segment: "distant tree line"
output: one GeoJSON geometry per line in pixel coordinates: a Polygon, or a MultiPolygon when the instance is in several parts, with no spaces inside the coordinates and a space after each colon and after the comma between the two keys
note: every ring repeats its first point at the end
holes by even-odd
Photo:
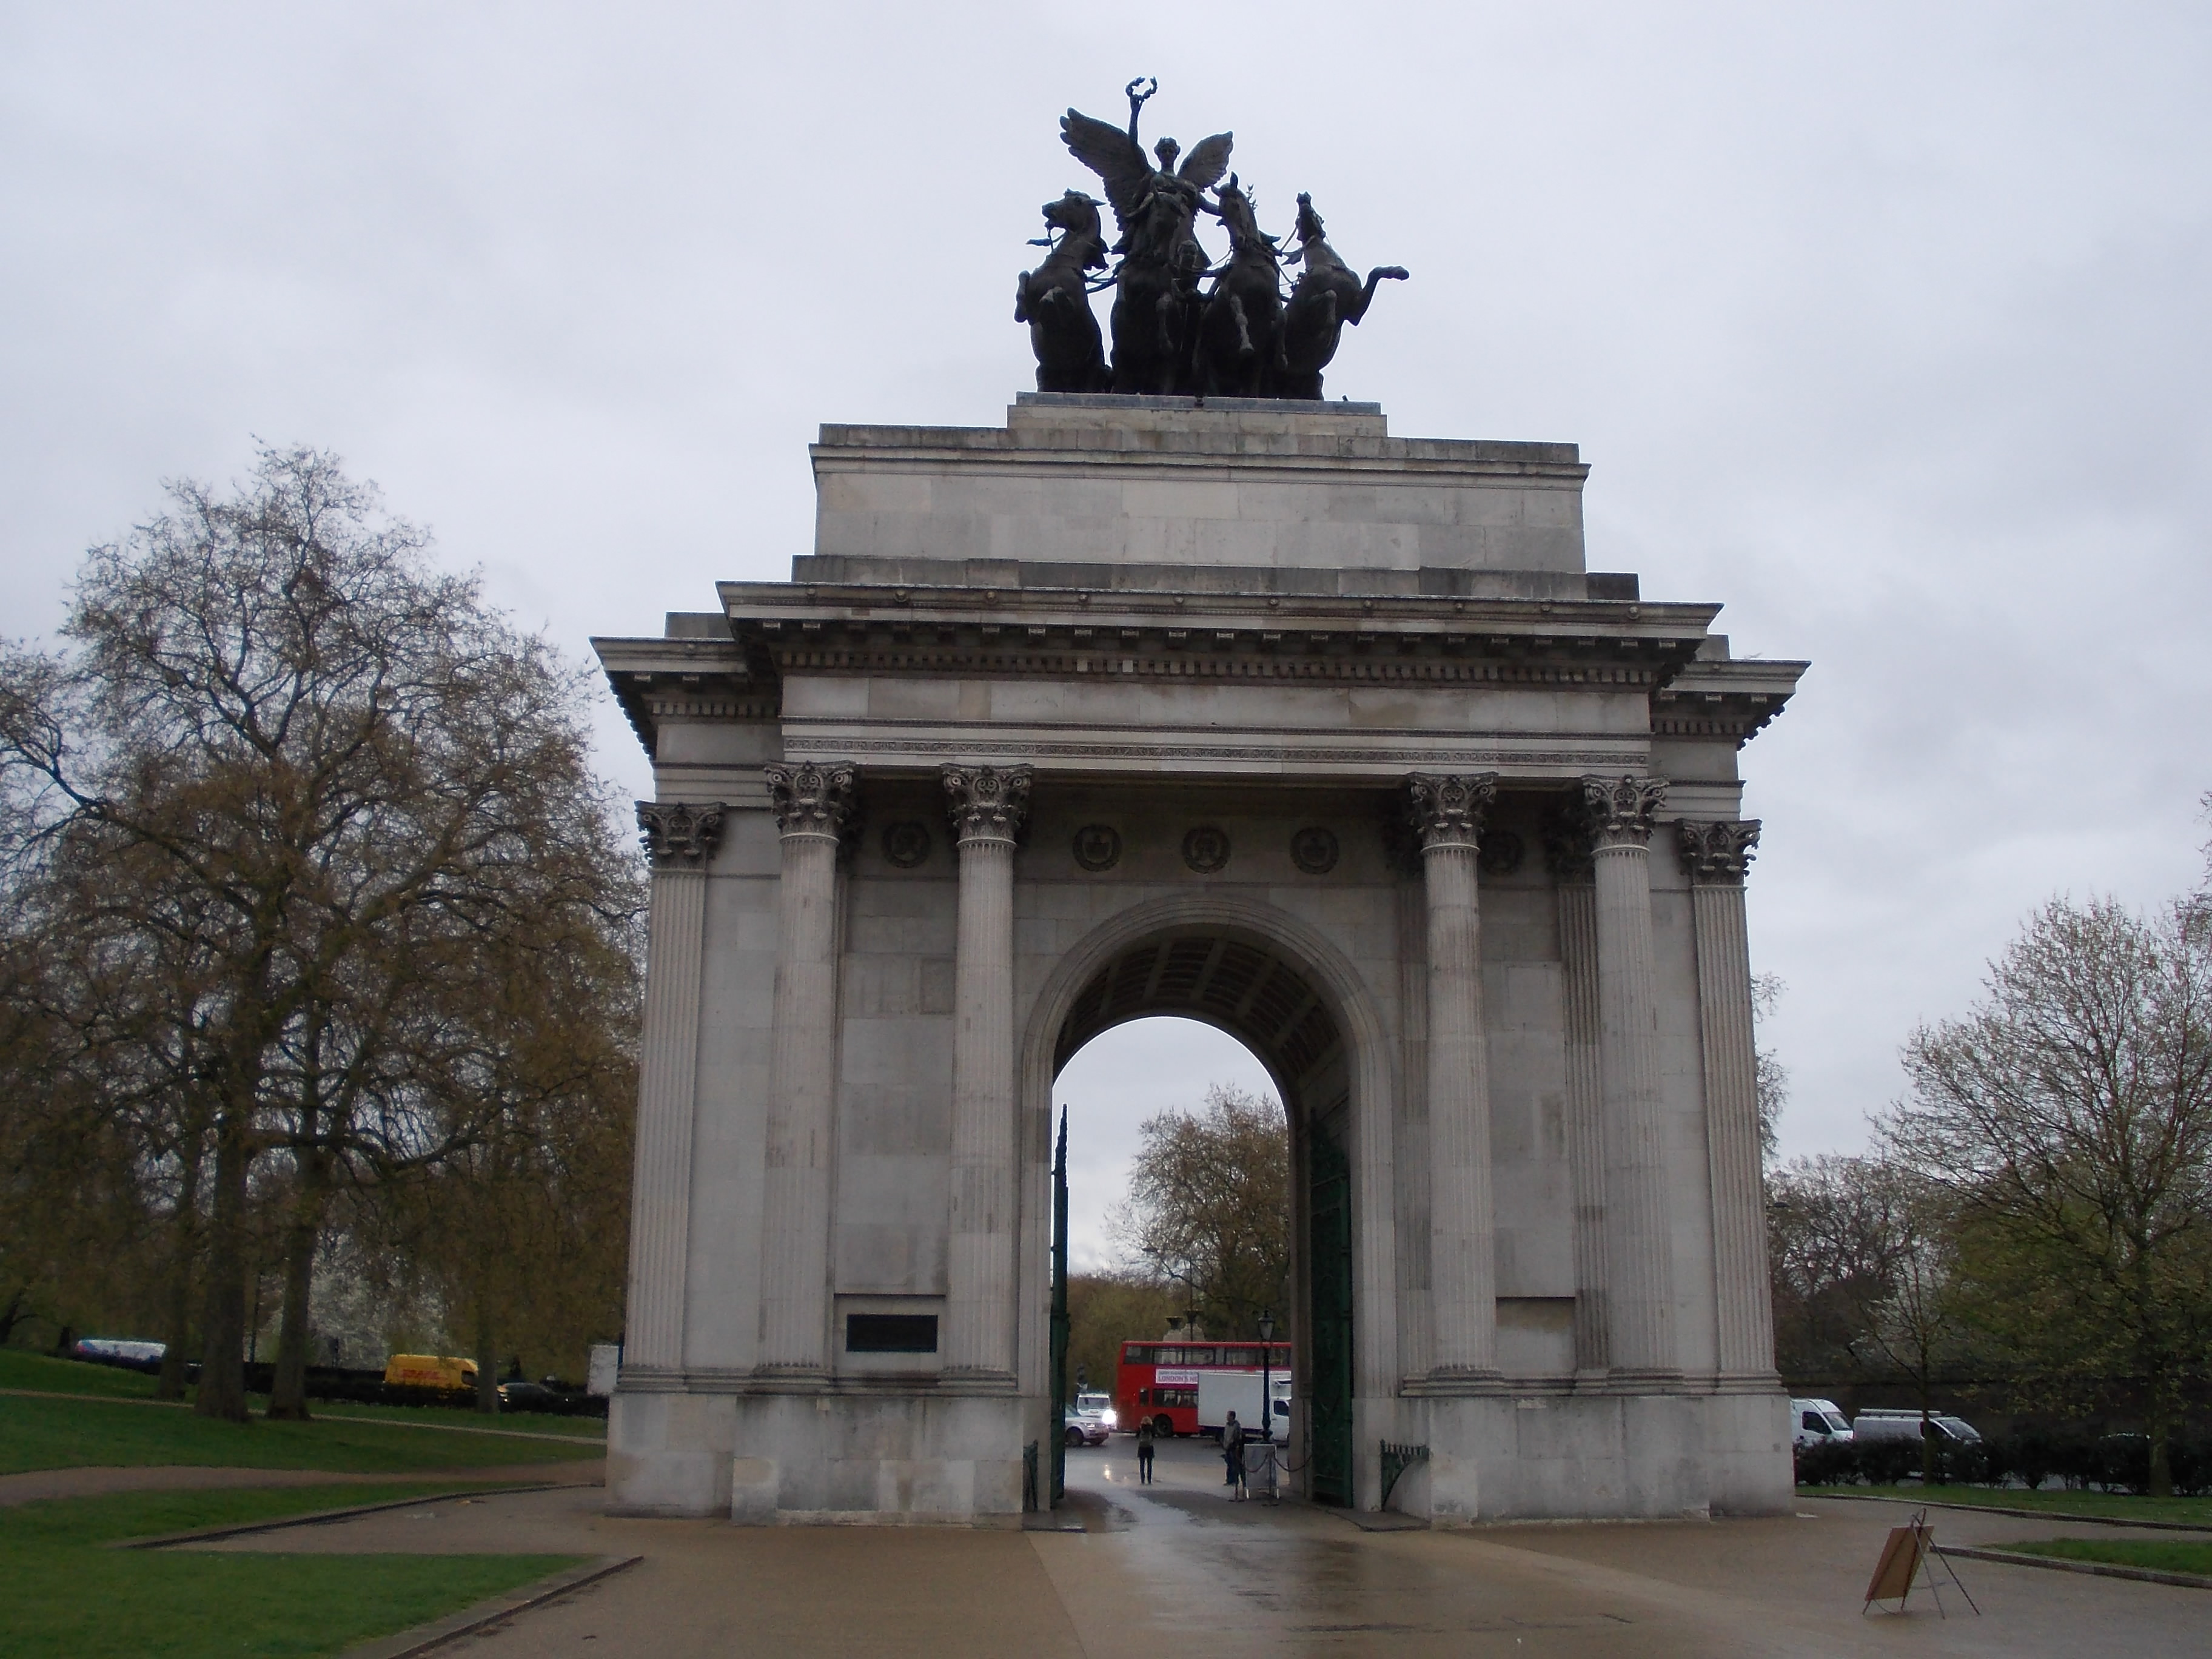
{"type": "MultiPolygon", "coordinates": [[[[2146,1486],[2161,1495],[2173,1490],[2172,1445],[2212,1379],[2212,907],[2200,895],[2140,915],[2109,901],[2049,902],[1990,968],[1980,1000],[1964,1017],[1921,1027],[1904,1047],[1910,1093],[1881,1116],[1868,1154],[1799,1158],[1770,1173],[1770,1239],[1779,1367],[1801,1387],[1850,1378],[1899,1387],[1923,1413],[1965,1385],[2047,1422],[2096,1414],[2141,1425],[2146,1486]]],[[[1934,1441],[1922,1449],[1926,1473],[1937,1473],[1934,1441]]]]}
{"type": "Polygon", "coordinates": [[[339,1259],[380,1294],[436,1308],[443,1342],[477,1358],[488,1409],[502,1354],[575,1368],[586,1341],[619,1334],[643,896],[639,865],[588,763],[586,678],[485,605],[475,580],[437,569],[425,538],[317,451],[264,447],[250,479],[230,493],[175,483],[164,514],[84,560],[58,652],[0,651],[0,1340],[91,1328],[167,1340],[162,1393],[181,1398],[194,1354],[201,1413],[242,1420],[249,1328],[264,1289],[276,1311],[272,1416],[304,1416],[318,1267],[339,1259]]]}

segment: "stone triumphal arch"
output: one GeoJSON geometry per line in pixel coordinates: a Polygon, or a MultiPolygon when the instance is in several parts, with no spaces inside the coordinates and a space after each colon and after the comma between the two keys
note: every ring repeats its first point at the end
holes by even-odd
{"type": "Polygon", "coordinates": [[[1053,1078],[1091,1036],[1151,1012],[1204,1019],[1240,1039],[1270,1069],[1291,1115],[1297,1249],[1295,1435],[1310,1496],[1435,1520],[1778,1510],[1790,1495],[1789,1433],[1768,1320],[1742,883],[1759,826],[1741,817],[1737,753],[1790,696],[1803,665],[1731,659],[1711,605],[1644,600],[1635,576],[1587,571],[1572,446],[1392,439],[1376,406],[1042,392],[1019,398],[1003,428],[826,427],[814,448],[817,535],[787,583],[723,583],[714,611],[671,614],[664,638],[597,641],[607,673],[656,767],[656,799],[638,807],[654,872],[626,1345],[611,1431],[611,1501],[625,1510],[786,1521],[1013,1522],[1024,1506],[1028,1450],[1051,1439],[1047,1297],[1053,1078]]]}

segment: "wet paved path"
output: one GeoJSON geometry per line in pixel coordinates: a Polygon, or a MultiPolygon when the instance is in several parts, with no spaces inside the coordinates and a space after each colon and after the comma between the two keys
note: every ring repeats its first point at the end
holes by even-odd
{"type": "MultiPolygon", "coordinates": [[[[1986,1614],[1939,1620],[1917,1595],[1910,1616],[1861,1615],[1859,1598],[1887,1528],[1905,1516],[1902,1506],[1806,1500],[1791,1517],[1755,1521],[1367,1533],[1326,1509],[1226,1501],[1218,1461],[1189,1444],[1169,1449],[1155,1487],[1139,1489],[1126,1442],[1070,1455],[1072,1504],[1084,1533],[876,1528],[766,1529],[605,1517],[597,1492],[572,1490],[446,1504],[227,1541],[211,1548],[430,1552],[538,1551],[645,1557],[636,1568],[445,1650],[474,1656],[775,1655],[1206,1656],[1603,1656],[1607,1659],[1674,1659],[1674,1656],[2189,1654],[2212,1652],[2212,1593],[1971,1562],[1961,1568],[1986,1614]]],[[[1938,1512],[1939,1539],[1978,1544],[2097,1528],[1938,1512]]]]}

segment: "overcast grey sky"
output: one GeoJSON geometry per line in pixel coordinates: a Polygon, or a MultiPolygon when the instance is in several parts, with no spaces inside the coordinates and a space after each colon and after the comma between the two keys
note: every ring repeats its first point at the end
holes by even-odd
{"type": "MultiPolygon", "coordinates": [[[[1087,181],[1055,136],[1066,105],[1115,118],[1129,76],[1159,76],[1148,132],[1237,131],[1237,166],[1277,232],[1310,189],[1350,261],[1408,265],[1330,372],[1330,391],[1382,402],[1398,434],[1581,443],[1594,568],[1640,571],[1649,596],[1723,601],[1737,652],[1814,660],[1796,704],[1746,753],[1765,841],[1751,885],[1755,957],[1790,986],[1767,1033],[1795,1074],[1787,1151],[1850,1147],[1899,1085],[1896,1048],[1915,1020],[1956,1012],[2027,910],[2057,891],[2152,902],[2198,878],[2207,732],[2212,238],[2212,9],[2197,3],[994,7],[42,5],[0,3],[0,628],[35,637],[52,628],[81,550],[154,511],[163,476],[236,477],[255,435],[332,447],[521,617],[580,653],[590,633],[657,633],[663,610],[710,608],[716,578],[779,578],[811,532],[805,443],[823,420],[994,423],[1030,368],[1009,296],[1042,200],[1087,181]]],[[[1097,1101],[1098,1158],[1147,1103],[1195,1101],[1220,1067],[1206,1046],[1122,1039],[1115,1063],[1078,1061],[1068,1085],[1097,1101]]],[[[602,765],[641,792],[643,760],[610,712],[602,765]]]]}

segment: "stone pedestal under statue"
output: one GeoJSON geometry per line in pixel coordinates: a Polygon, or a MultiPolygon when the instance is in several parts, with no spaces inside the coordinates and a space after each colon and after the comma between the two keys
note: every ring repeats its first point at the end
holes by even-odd
{"type": "Polygon", "coordinates": [[[1759,826],[1741,817],[1737,753],[1790,696],[1803,664],[1732,660],[1711,605],[1644,599],[1635,576],[1585,569],[1581,464],[1572,446],[1393,439],[1374,405],[1042,394],[1020,398],[1004,428],[827,427],[814,450],[817,535],[787,583],[722,583],[714,611],[672,614],[665,638],[595,642],[655,768],[657,799],[638,809],[654,867],[627,1336],[611,1427],[610,1499],[618,1510],[775,1521],[1018,1522],[1028,1448],[1047,1447],[1052,1082],[1091,1036],[1152,1013],[1202,1019],[1244,1042],[1278,1080],[1290,1118],[1296,1260],[1294,1456],[1316,1498],[1380,1507],[1390,1444],[1389,1505],[1436,1521],[1778,1512],[1790,1501],[1790,1437],[1769,1322],[1742,884],[1759,826]]]}

